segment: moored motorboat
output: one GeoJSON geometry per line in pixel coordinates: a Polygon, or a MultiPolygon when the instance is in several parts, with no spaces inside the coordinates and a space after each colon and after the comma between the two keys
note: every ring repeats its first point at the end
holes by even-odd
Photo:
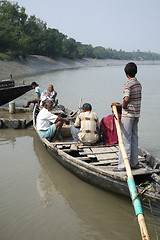
{"type": "MultiPolygon", "coordinates": [[[[118,158],[119,150],[118,145],[116,145],[109,147],[104,146],[103,142],[100,142],[94,145],[86,146],[78,146],[77,143],[72,140],[69,130],[69,126],[64,125],[62,130],[63,142],[51,142],[45,138],[41,138],[36,128],[36,118],[40,109],[36,106],[33,112],[33,125],[41,141],[49,153],[63,166],[75,175],[86,182],[108,191],[119,193],[124,195],[129,196],[130,194],[128,189],[126,171],[116,172],[112,170],[118,165],[118,158]]],[[[136,185],[139,196],[143,196],[144,201],[152,200],[151,201],[160,204],[160,159],[156,158],[152,156],[146,151],[139,147],[139,157],[140,169],[133,169],[132,172],[136,185]]],[[[68,110],[64,106],[58,107],[58,106],[54,109],[54,113],[68,118],[72,121],[73,112],[68,110]]]]}
{"type": "Polygon", "coordinates": [[[30,84],[26,85],[22,83],[23,84],[18,84],[17,86],[12,78],[11,79],[3,80],[0,81],[0,106],[4,105],[4,104],[8,103],[13,100],[19,97],[27,92],[31,90],[31,86],[30,84]]]}

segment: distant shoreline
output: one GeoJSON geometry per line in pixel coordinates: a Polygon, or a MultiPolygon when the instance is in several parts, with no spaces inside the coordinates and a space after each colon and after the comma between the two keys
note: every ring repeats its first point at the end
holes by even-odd
{"type": "MultiPolygon", "coordinates": [[[[7,79],[8,79],[10,74],[12,74],[13,78],[15,79],[25,75],[25,76],[29,76],[39,74],[41,74],[52,71],[68,69],[73,69],[85,67],[103,67],[113,65],[113,66],[120,65],[124,66],[127,62],[130,62],[127,60],[117,60],[107,59],[103,60],[95,59],[78,59],[74,60],[62,58],[58,59],[52,59],[48,57],[36,55],[30,55],[32,56],[28,56],[26,61],[15,60],[13,61],[4,61],[0,60],[0,80],[7,79]]],[[[152,64],[160,64],[160,61],[137,61],[138,64],[152,64]]]]}

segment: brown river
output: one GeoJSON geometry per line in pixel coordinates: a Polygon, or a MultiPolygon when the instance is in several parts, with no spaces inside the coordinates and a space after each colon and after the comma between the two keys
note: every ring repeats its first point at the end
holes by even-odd
{"type": "MultiPolygon", "coordinates": [[[[73,175],[56,162],[44,148],[33,129],[33,128],[23,130],[5,129],[0,130],[0,227],[0,240],[91,240],[134,240],[141,239],[139,227],[132,204],[130,199],[111,192],[106,192],[82,181],[73,175]]],[[[78,107],[80,97],[83,102],[91,102],[93,109],[98,115],[99,119],[111,113],[110,103],[114,101],[122,102],[123,87],[126,81],[123,69],[125,62],[121,62],[117,65],[112,64],[105,67],[98,67],[74,69],[57,71],[26,77],[17,78],[19,82],[24,81],[27,83],[34,81],[38,82],[42,89],[47,88],[49,84],[53,84],[58,94],[59,103],[63,104],[75,111],[78,107]]],[[[138,72],[137,77],[142,84],[143,89],[142,108],[139,126],[139,145],[160,159],[160,126],[159,122],[160,112],[160,65],[155,63],[137,62],[138,66],[138,72]]],[[[160,239],[160,208],[154,209],[153,216],[149,208],[142,203],[143,207],[146,224],[151,239],[160,239]]],[[[34,91],[31,91],[16,100],[16,104],[21,106],[26,103],[27,99],[35,97],[34,91]]]]}

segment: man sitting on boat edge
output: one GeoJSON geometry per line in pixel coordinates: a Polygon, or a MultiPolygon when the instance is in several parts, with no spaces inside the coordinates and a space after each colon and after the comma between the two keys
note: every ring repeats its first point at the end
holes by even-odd
{"type": "Polygon", "coordinates": [[[34,89],[35,89],[35,93],[37,94],[37,98],[29,100],[27,103],[27,105],[23,105],[24,108],[28,108],[29,107],[31,103],[33,103],[35,107],[36,102],[39,106],[41,99],[41,95],[42,91],[39,87],[39,86],[36,82],[32,82],[31,84],[31,88],[34,89]]]}
{"type": "Polygon", "coordinates": [[[49,138],[53,141],[60,141],[61,138],[60,131],[62,127],[64,122],[69,123],[69,120],[67,119],[62,118],[50,112],[53,106],[53,102],[51,100],[47,99],[45,99],[43,103],[43,107],[41,111],[39,113],[37,117],[36,127],[39,132],[41,137],[44,138],[49,138]]]}
{"type": "Polygon", "coordinates": [[[99,138],[99,133],[98,135],[99,129],[99,121],[97,116],[95,112],[92,112],[92,108],[91,104],[87,103],[84,103],[82,107],[82,112],[78,115],[74,124],[75,125],[72,125],[70,129],[73,139],[81,145],[85,144],[88,145],[92,144],[97,142],[99,138]]]}

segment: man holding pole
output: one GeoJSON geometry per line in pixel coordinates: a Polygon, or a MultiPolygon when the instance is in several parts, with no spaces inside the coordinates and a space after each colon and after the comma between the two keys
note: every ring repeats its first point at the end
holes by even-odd
{"type": "Polygon", "coordinates": [[[125,165],[127,177],[127,182],[135,212],[137,217],[140,228],[141,234],[143,240],[150,240],[144,218],[143,212],[140,200],[138,196],[136,187],[132,173],[131,168],[139,168],[138,159],[138,123],[140,111],[141,101],[141,84],[136,80],[135,76],[137,72],[137,68],[136,64],[131,62],[127,64],[125,68],[125,72],[129,80],[126,82],[123,97],[123,104],[112,103],[112,109],[114,113],[119,143],[120,152],[118,172],[119,171],[124,169],[120,167],[125,165]],[[122,106],[122,117],[121,122],[122,132],[121,130],[119,122],[117,110],[116,106],[122,106]],[[135,160],[133,156],[136,158],[135,160]],[[134,153],[135,150],[135,155],[134,153]]]}
{"type": "MultiPolygon", "coordinates": [[[[137,67],[135,63],[131,62],[129,62],[125,67],[124,71],[128,79],[128,80],[125,85],[123,93],[123,103],[121,104],[115,103],[115,102],[111,104],[111,108],[113,106],[119,107],[120,105],[122,108],[121,129],[122,133],[122,137],[124,145],[130,165],[132,169],[136,169],[139,168],[138,157],[138,123],[140,115],[141,101],[141,93],[142,89],[141,85],[135,76],[137,73],[137,67]]],[[[119,150],[119,161],[118,168],[114,170],[117,171],[124,171],[125,167],[122,155],[121,150],[119,150]]]]}

